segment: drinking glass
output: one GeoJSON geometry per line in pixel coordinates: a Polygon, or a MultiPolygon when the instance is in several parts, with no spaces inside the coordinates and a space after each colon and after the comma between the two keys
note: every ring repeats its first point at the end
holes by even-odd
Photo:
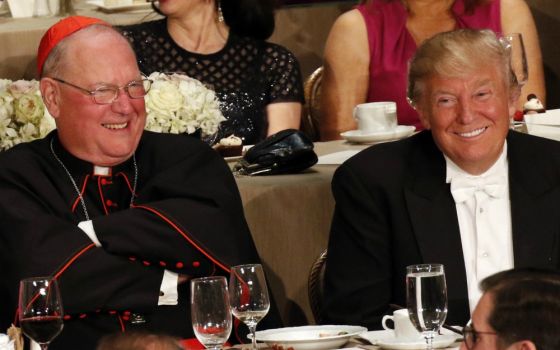
{"type": "MultiPolygon", "coordinates": [[[[511,33],[513,34],[506,35],[500,38],[500,41],[505,48],[509,55],[511,72],[515,85],[515,93],[514,100],[517,101],[521,95],[521,88],[527,83],[528,77],[528,67],[525,49],[522,36],[520,33],[511,33]]],[[[513,128],[513,115],[510,119],[511,128],[513,128]]]]}
{"type": "Polygon", "coordinates": [[[407,291],[407,307],[411,321],[418,331],[420,331],[426,340],[426,349],[433,349],[433,339],[446,319],[447,313],[447,290],[443,264],[421,264],[419,265],[412,265],[407,267],[406,285],[407,291]]]}
{"type": "Polygon", "coordinates": [[[191,312],[192,326],[196,337],[207,349],[220,349],[229,338],[232,328],[232,319],[226,278],[221,276],[197,278],[191,280],[191,312]]]}
{"type": "Polygon", "coordinates": [[[18,314],[21,327],[24,334],[29,338],[39,344],[42,350],[48,349],[48,345],[55,337],[59,335],[63,328],[63,309],[59,289],[56,280],[50,277],[35,277],[26,279],[20,280],[19,299],[19,310],[18,314]]]}
{"type": "Polygon", "coordinates": [[[257,350],[255,333],[258,322],[265,317],[269,310],[270,304],[266,281],[261,264],[251,264],[249,265],[243,265],[235,266],[231,268],[229,284],[230,299],[233,315],[248,326],[252,336],[252,349],[257,350]]]}
{"type": "Polygon", "coordinates": [[[526,83],[528,78],[528,67],[525,48],[524,46],[522,34],[518,33],[511,33],[513,34],[506,35],[501,38],[502,43],[506,49],[510,57],[510,67],[516,82],[520,89],[526,83]]]}

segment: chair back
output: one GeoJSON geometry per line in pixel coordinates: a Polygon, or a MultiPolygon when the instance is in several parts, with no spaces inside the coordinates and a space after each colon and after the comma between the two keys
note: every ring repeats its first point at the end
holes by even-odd
{"type": "Polygon", "coordinates": [[[313,264],[310,270],[308,278],[308,295],[312,313],[314,317],[316,324],[322,324],[322,315],[324,283],[325,264],[327,256],[327,249],[325,249],[318,257],[313,264]]]}
{"type": "Polygon", "coordinates": [[[305,104],[303,110],[303,114],[301,122],[301,130],[307,134],[313,141],[319,141],[319,125],[321,118],[320,104],[321,90],[321,86],[323,71],[323,67],[321,66],[314,71],[304,82],[304,90],[305,104]]]}

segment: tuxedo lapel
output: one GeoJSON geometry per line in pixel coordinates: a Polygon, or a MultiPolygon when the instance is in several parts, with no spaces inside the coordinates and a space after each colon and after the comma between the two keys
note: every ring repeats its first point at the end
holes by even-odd
{"type": "Polygon", "coordinates": [[[405,187],[405,195],[408,212],[421,256],[424,263],[445,263],[445,271],[448,278],[448,291],[450,300],[466,298],[467,294],[466,276],[456,209],[453,199],[449,190],[449,184],[445,184],[445,161],[442,154],[432,141],[431,134],[427,132],[428,138],[424,138],[416,148],[410,158],[410,176],[405,187]]]}
{"type": "Polygon", "coordinates": [[[558,250],[559,225],[558,220],[560,200],[560,190],[557,175],[547,173],[551,168],[550,164],[540,164],[538,155],[531,153],[532,148],[523,142],[516,133],[511,133],[508,137],[508,157],[510,177],[510,192],[512,223],[512,231],[514,255],[514,266],[519,267],[529,267],[556,268],[558,264],[557,248],[558,250]],[[526,163],[530,158],[531,164],[526,163]]]}

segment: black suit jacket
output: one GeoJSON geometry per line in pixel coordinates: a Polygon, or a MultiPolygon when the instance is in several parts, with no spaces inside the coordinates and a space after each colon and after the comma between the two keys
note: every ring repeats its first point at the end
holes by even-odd
{"type": "MultiPolygon", "coordinates": [[[[329,241],[325,280],[324,318],[328,323],[355,324],[377,329],[381,327],[380,318],[389,311],[389,303],[406,305],[405,277],[407,265],[422,263],[444,263],[447,280],[449,307],[447,324],[463,324],[470,318],[465,270],[456,207],[445,179],[446,165],[442,153],[435,144],[429,131],[424,131],[410,138],[397,142],[378,145],[363,151],[340,166],[334,175],[332,188],[336,203],[329,241]]],[[[507,137],[514,260],[515,267],[527,266],[558,269],[559,265],[560,197],[560,143],[511,131],[507,137]]]]}

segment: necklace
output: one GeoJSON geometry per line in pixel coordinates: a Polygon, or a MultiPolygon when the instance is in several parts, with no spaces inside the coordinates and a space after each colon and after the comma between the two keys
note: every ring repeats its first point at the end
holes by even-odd
{"type": "MultiPolygon", "coordinates": [[[[70,180],[73,187],[77,194],[84,212],[87,221],[91,220],[90,219],[89,214],[86,206],[85,201],[78,187],[76,182],[70,172],[62,161],[58,156],[54,150],[53,144],[54,138],[50,140],[50,148],[51,152],[54,157],[64,170],[68,176],[70,180]]],[[[135,153],[133,153],[132,158],[133,162],[134,174],[134,179],[132,192],[130,202],[130,207],[132,207],[134,198],[136,191],[138,175],[138,169],[135,157],[135,153]]]]}

